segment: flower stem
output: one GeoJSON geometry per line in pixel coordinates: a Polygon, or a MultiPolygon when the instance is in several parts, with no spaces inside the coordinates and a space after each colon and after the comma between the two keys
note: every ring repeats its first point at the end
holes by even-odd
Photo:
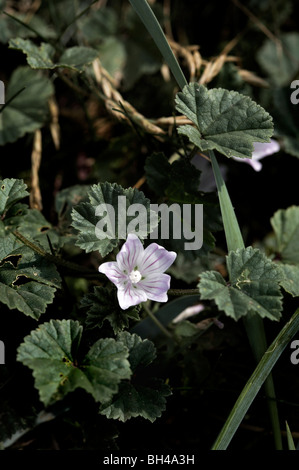
{"type": "Polygon", "coordinates": [[[198,288],[193,288],[195,289],[169,289],[168,291],[168,295],[173,296],[193,295],[199,295],[199,291],[198,288]]]}
{"type": "Polygon", "coordinates": [[[94,279],[105,279],[105,276],[100,273],[88,268],[69,261],[64,260],[57,256],[51,254],[47,252],[41,247],[29,240],[16,230],[12,232],[15,236],[17,238],[25,245],[32,249],[34,252],[48,260],[50,262],[54,263],[56,266],[64,268],[68,271],[80,274],[80,277],[90,277],[94,279]]]}
{"type": "Polygon", "coordinates": [[[143,307],[145,311],[152,320],[158,327],[163,333],[165,335],[169,338],[172,338],[172,336],[170,332],[165,328],[147,306],[144,302],[143,304],[143,307]]]}

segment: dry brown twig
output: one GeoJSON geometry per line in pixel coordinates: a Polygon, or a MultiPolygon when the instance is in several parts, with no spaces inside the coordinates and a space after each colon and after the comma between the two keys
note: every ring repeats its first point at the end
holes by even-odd
{"type": "Polygon", "coordinates": [[[43,207],[41,194],[39,182],[39,176],[38,174],[41,162],[42,152],[42,137],[41,130],[37,129],[34,134],[33,144],[33,148],[31,156],[31,186],[29,200],[30,204],[30,208],[35,209],[41,211],[43,207]]]}
{"type": "Polygon", "coordinates": [[[165,133],[165,131],[147,119],[140,113],[127,101],[120,94],[116,87],[117,83],[103,67],[98,58],[93,63],[93,68],[97,84],[100,85],[104,98],[106,110],[118,120],[129,120],[127,116],[144,129],[148,133],[158,136],[165,133]]]}
{"type": "Polygon", "coordinates": [[[59,109],[57,105],[56,101],[54,97],[51,97],[48,102],[51,117],[50,128],[51,135],[56,149],[57,151],[60,147],[60,135],[59,114],[59,109]]]}

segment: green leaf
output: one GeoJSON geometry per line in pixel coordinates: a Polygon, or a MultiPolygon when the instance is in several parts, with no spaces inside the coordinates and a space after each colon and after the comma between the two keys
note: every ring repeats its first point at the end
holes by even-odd
{"type": "Polygon", "coordinates": [[[170,180],[170,175],[171,165],[166,157],[163,152],[157,152],[159,153],[154,153],[146,159],[144,167],[148,186],[158,195],[160,196],[164,195],[165,189],[168,185],[170,180]]]}
{"type": "Polygon", "coordinates": [[[98,327],[101,328],[105,320],[109,322],[115,334],[117,334],[125,328],[128,328],[130,319],[137,321],[139,320],[139,314],[140,306],[131,307],[125,311],[120,308],[117,299],[115,290],[109,290],[103,287],[95,286],[93,293],[86,294],[81,301],[81,308],[88,308],[86,322],[87,327],[92,328],[98,327]]]}
{"type": "Polygon", "coordinates": [[[276,86],[289,86],[299,69],[299,61],[297,52],[299,47],[299,34],[296,32],[289,32],[280,35],[279,41],[275,42],[271,39],[267,39],[257,53],[257,60],[262,69],[266,72],[276,86]]]}
{"type": "MultiPolygon", "coordinates": [[[[199,223],[195,218],[195,204],[203,204],[203,244],[200,249],[186,250],[184,245],[189,241],[185,238],[182,224],[182,236],[177,239],[173,237],[174,232],[173,225],[173,221],[171,216],[168,223],[169,227],[169,235],[168,239],[161,242],[168,250],[172,250],[178,253],[183,253],[187,261],[194,261],[199,256],[204,256],[214,247],[215,239],[211,232],[221,230],[222,226],[216,198],[213,194],[206,194],[198,190],[201,172],[195,168],[193,164],[187,159],[181,159],[170,164],[163,153],[155,153],[146,159],[145,170],[148,184],[152,190],[156,192],[160,197],[164,196],[169,207],[173,204],[179,204],[182,217],[184,214],[183,204],[190,204],[194,205],[191,211],[191,225],[189,220],[185,221],[193,232],[199,233],[199,223]]],[[[161,226],[166,217],[161,215],[161,226]]]]}
{"type": "Polygon", "coordinates": [[[22,234],[26,238],[32,241],[38,246],[42,246],[45,251],[52,254],[48,239],[48,237],[53,248],[57,249],[61,247],[69,237],[60,234],[57,229],[52,226],[38,210],[34,209],[29,209],[28,205],[20,204],[16,204],[7,212],[4,221],[6,232],[16,230],[22,234]]]}
{"type": "Polygon", "coordinates": [[[54,264],[34,252],[28,247],[23,245],[12,235],[8,235],[3,238],[0,250],[0,296],[1,302],[5,304],[11,309],[17,309],[23,313],[37,320],[41,314],[45,312],[48,304],[53,302],[55,290],[61,286],[61,280],[54,264]]]}
{"type": "Polygon", "coordinates": [[[112,37],[117,33],[118,25],[118,19],[115,11],[112,8],[106,7],[91,12],[91,14],[85,16],[79,20],[79,27],[83,35],[89,44],[96,44],[100,42],[108,37],[112,37]]]}
{"type": "MultiPolygon", "coordinates": [[[[14,441],[14,436],[20,436],[24,430],[27,430],[33,426],[36,419],[36,410],[34,410],[30,404],[29,400],[23,401],[21,404],[21,409],[15,405],[15,396],[9,392],[10,393],[8,397],[3,397],[0,406],[1,425],[0,432],[0,444],[1,450],[11,445],[14,441]]],[[[2,379],[2,385],[4,382],[4,376],[2,379]]],[[[9,379],[13,378],[9,375],[9,379]]]]}
{"type": "Polygon", "coordinates": [[[278,210],[270,220],[276,236],[276,252],[281,256],[282,262],[290,264],[299,264],[299,206],[292,206],[287,209],[278,210]]]}
{"type": "Polygon", "coordinates": [[[282,307],[282,296],[280,290],[279,284],[283,277],[280,267],[271,261],[259,250],[249,247],[245,249],[240,249],[230,252],[227,258],[227,266],[229,274],[230,285],[227,285],[221,274],[215,271],[202,272],[198,286],[202,299],[214,300],[220,310],[222,310],[229,316],[236,320],[253,312],[262,317],[266,317],[276,321],[280,318],[282,307]]]}
{"type": "Polygon", "coordinates": [[[122,422],[125,422],[131,418],[140,416],[153,422],[159,417],[161,416],[166,407],[166,397],[170,395],[170,389],[160,380],[156,379],[155,381],[153,380],[150,387],[146,387],[141,385],[133,385],[129,383],[121,383],[119,392],[111,404],[100,407],[100,414],[104,415],[108,418],[112,419],[116,419],[122,422]]]}
{"type": "Polygon", "coordinates": [[[69,218],[71,222],[70,215],[71,211],[74,206],[79,203],[82,199],[86,198],[87,194],[91,187],[90,185],[75,185],[64,189],[58,192],[55,198],[55,209],[58,215],[59,219],[64,218],[69,218]]]}
{"type": "Polygon", "coordinates": [[[139,40],[135,41],[128,38],[125,43],[126,60],[123,72],[124,76],[124,82],[125,90],[128,90],[132,88],[138,79],[139,79],[144,75],[156,73],[161,67],[162,63],[160,55],[156,53],[156,50],[151,50],[151,43],[139,37],[139,40]]]}
{"type": "Polygon", "coordinates": [[[57,66],[81,70],[83,66],[92,63],[99,55],[98,51],[89,47],[79,46],[74,46],[74,47],[66,49],[60,58],[57,66]]]}
{"type": "Polygon", "coordinates": [[[288,264],[278,263],[281,268],[284,274],[284,278],[281,282],[280,284],[284,289],[286,291],[292,295],[294,297],[295,297],[299,296],[299,266],[292,265],[288,264]]]}
{"type": "Polygon", "coordinates": [[[52,320],[48,323],[45,323],[31,333],[18,348],[17,360],[32,369],[36,387],[39,391],[40,399],[46,406],[62,398],[68,393],[79,387],[84,389],[93,396],[96,401],[105,402],[111,399],[112,395],[118,391],[118,386],[121,380],[130,377],[131,371],[127,360],[128,350],[123,344],[111,338],[98,340],[90,349],[82,362],[78,363],[79,349],[82,333],[82,327],[77,321],[69,320],[52,320]]]}
{"type": "Polygon", "coordinates": [[[52,304],[54,297],[55,289],[46,285],[41,284],[34,282],[29,282],[18,287],[11,287],[0,282],[0,292],[1,302],[7,305],[11,309],[16,309],[29,316],[37,320],[39,319],[40,315],[46,311],[47,304],[52,304]]]}
{"type": "Polygon", "coordinates": [[[135,228],[136,232],[141,239],[146,238],[149,233],[154,229],[154,224],[150,224],[151,213],[150,206],[150,201],[146,198],[142,192],[132,188],[125,189],[115,183],[113,184],[107,182],[93,185],[88,193],[90,202],[83,202],[76,205],[72,211],[72,226],[79,231],[78,237],[76,245],[88,252],[98,250],[103,257],[110,253],[119,244],[120,240],[124,240],[128,237],[126,231],[131,222],[134,226],[134,222],[139,215],[128,215],[127,210],[129,205],[138,204],[144,207],[144,211],[147,217],[146,222],[142,216],[142,222],[135,228]],[[96,213],[96,208],[101,205],[106,205],[104,207],[112,207],[113,211],[111,214],[102,211],[101,219],[96,213]],[[97,224],[103,222],[103,226],[99,228],[97,224]],[[119,231],[119,224],[123,225],[121,231],[119,231]],[[122,196],[122,199],[117,199],[122,196]]]}
{"type": "Polygon", "coordinates": [[[189,203],[203,203],[203,193],[198,191],[201,173],[188,159],[182,159],[175,161],[171,164],[168,161],[165,155],[161,152],[155,153],[146,159],[145,167],[145,171],[148,185],[157,195],[161,196],[166,195],[169,200],[174,202],[189,203]]]}
{"type": "Polygon", "coordinates": [[[176,109],[182,113],[194,123],[196,127],[191,125],[181,126],[178,130],[179,133],[187,136],[191,142],[203,151],[214,150],[214,149],[228,157],[235,156],[245,158],[250,158],[252,154],[254,142],[268,142],[273,132],[273,125],[271,116],[260,106],[253,101],[249,97],[234,91],[229,91],[221,88],[208,90],[205,86],[193,83],[184,87],[183,92],[179,92],[176,97],[176,109]]]}
{"type": "Polygon", "coordinates": [[[131,334],[127,332],[123,332],[118,335],[118,340],[122,341],[129,350],[129,360],[133,373],[140,366],[146,366],[153,362],[156,357],[156,351],[155,347],[153,343],[147,339],[143,340],[136,334],[131,334]]]}
{"type": "MultiPolygon", "coordinates": [[[[26,246],[23,245],[10,251],[3,257],[2,255],[0,279],[5,280],[8,284],[12,285],[17,282],[19,277],[24,276],[30,279],[58,288],[60,287],[60,277],[56,269],[55,265],[26,246]]],[[[3,248],[0,253],[3,255],[3,248]]],[[[6,249],[9,244],[5,244],[6,249]]],[[[4,239],[7,241],[8,237],[4,239]]]]}
{"type": "Polygon", "coordinates": [[[218,259],[215,254],[211,253],[210,256],[202,256],[198,258],[192,260],[186,259],[183,253],[178,253],[177,257],[174,264],[168,269],[168,273],[173,276],[177,279],[180,279],[189,284],[195,282],[198,278],[201,272],[205,271],[211,268],[210,257],[213,261],[218,259]]]}
{"type": "Polygon", "coordinates": [[[284,277],[281,282],[281,286],[289,293],[293,296],[299,296],[299,216],[299,206],[291,206],[290,208],[278,210],[270,220],[274,231],[275,240],[274,244],[271,248],[275,253],[276,258],[278,258],[280,262],[278,264],[284,274],[284,277]]]}
{"type": "MultiPolygon", "coordinates": [[[[4,43],[4,44],[8,43],[10,38],[17,37],[37,37],[37,34],[33,30],[37,31],[43,38],[47,39],[51,39],[56,38],[57,34],[48,23],[46,19],[44,19],[36,14],[32,15],[29,20],[27,13],[19,14],[14,11],[13,18],[3,14],[0,18],[0,42],[4,43]],[[13,19],[16,18],[24,23],[24,25],[13,19]],[[28,25],[31,29],[25,26],[28,25]]],[[[1,11],[2,9],[0,5],[1,11]]]]}
{"type": "MultiPolygon", "coordinates": [[[[133,417],[141,416],[144,418],[154,422],[157,417],[160,417],[165,408],[166,401],[165,397],[171,394],[169,387],[164,384],[162,380],[154,378],[146,378],[145,383],[138,383],[138,373],[136,378],[130,383],[124,382],[120,384],[119,392],[111,401],[100,408],[100,413],[110,418],[119,420],[124,422],[133,417]]],[[[129,351],[129,359],[132,370],[136,374],[139,366],[146,367],[155,359],[156,353],[154,344],[148,340],[143,340],[135,334],[132,335],[127,332],[123,332],[118,336],[118,340],[124,343],[129,351]]]]}
{"type": "Polygon", "coordinates": [[[0,215],[3,216],[13,204],[14,204],[25,197],[30,196],[27,190],[27,186],[23,180],[18,180],[13,178],[9,179],[0,180],[0,215]]]}
{"type": "Polygon", "coordinates": [[[43,126],[47,119],[49,114],[48,107],[48,101],[54,91],[51,81],[28,67],[18,67],[13,73],[8,84],[6,99],[7,104],[0,114],[0,145],[15,141],[29,132],[33,132],[43,126]]]}
{"type": "Polygon", "coordinates": [[[122,40],[112,36],[108,36],[101,45],[97,46],[101,63],[104,69],[106,69],[111,76],[117,78],[122,77],[123,70],[126,64],[127,55],[125,47],[122,40]]]}
{"type": "Polygon", "coordinates": [[[42,43],[39,47],[32,42],[31,40],[27,39],[18,38],[14,38],[9,41],[9,48],[14,49],[21,50],[27,57],[27,62],[31,68],[36,69],[51,69],[55,67],[52,59],[55,53],[55,48],[51,45],[46,43],[42,43]]]}
{"type": "Polygon", "coordinates": [[[112,338],[99,339],[94,345],[93,345],[82,363],[82,372],[88,381],[84,388],[92,394],[95,400],[104,403],[108,402],[115,393],[117,393],[119,384],[122,379],[129,379],[131,375],[131,371],[129,363],[127,359],[128,355],[128,350],[121,341],[117,341],[112,338]]]}
{"type": "Polygon", "coordinates": [[[47,43],[42,43],[39,47],[30,40],[28,39],[16,38],[9,41],[9,48],[20,50],[27,56],[27,61],[31,68],[36,69],[53,69],[58,67],[69,68],[76,70],[81,70],[83,66],[90,63],[98,57],[99,53],[94,49],[82,46],[76,46],[66,49],[61,56],[58,62],[52,62],[55,54],[55,50],[53,46],[47,43]]]}

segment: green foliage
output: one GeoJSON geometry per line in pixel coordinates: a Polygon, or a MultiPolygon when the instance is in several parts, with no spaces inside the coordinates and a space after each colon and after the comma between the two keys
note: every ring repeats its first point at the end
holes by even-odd
{"type": "MultiPolygon", "coordinates": [[[[56,37],[57,33],[54,31],[53,26],[48,24],[48,23],[42,16],[34,15],[29,18],[24,14],[13,14],[13,18],[3,14],[0,18],[0,43],[7,43],[11,38],[16,37],[20,37],[24,38],[31,37],[35,37],[38,35],[34,32],[37,31],[46,39],[52,39],[56,37]],[[19,20],[20,22],[16,21],[19,20]]],[[[1,10],[3,8],[0,6],[1,10]]]]}
{"type": "Polygon", "coordinates": [[[32,132],[42,127],[45,123],[48,117],[48,100],[53,94],[54,90],[51,81],[47,78],[32,70],[28,67],[19,67],[13,72],[7,87],[6,104],[7,104],[0,114],[0,145],[15,141],[29,132],[32,132]]]}
{"type": "Polygon", "coordinates": [[[150,202],[141,191],[132,188],[124,189],[119,185],[106,182],[93,185],[88,194],[90,202],[82,202],[75,206],[72,211],[72,226],[79,232],[76,244],[87,252],[98,250],[103,257],[110,253],[119,244],[120,240],[125,240],[127,237],[126,230],[119,231],[119,221],[125,229],[136,219],[135,215],[128,215],[126,212],[129,205],[138,204],[144,206],[147,216],[147,220],[146,225],[139,226],[138,231],[138,235],[141,239],[146,238],[149,233],[153,230],[154,225],[150,226],[151,211],[150,208],[150,202]],[[104,209],[110,205],[114,208],[114,213],[110,214],[103,211],[101,220],[96,214],[96,208],[102,204],[104,209]],[[119,201],[118,196],[122,196],[125,203],[123,207],[118,205],[119,201]],[[96,229],[97,224],[104,219],[105,224],[101,227],[96,229]],[[118,210],[119,206],[120,208],[120,214],[118,210]]]}
{"type": "MultiPolygon", "coordinates": [[[[269,382],[271,368],[298,329],[298,312],[288,321],[289,312],[299,294],[299,208],[292,205],[291,183],[285,192],[280,181],[296,180],[296,160],[291,158],[290,170],[283,154],[299,156],[298,106],[292,104],[290,82],[298,77],[298,33],[294,31],[295,19],[289,15],[294,1],[249,0],[247,7],[261,22],[248,22],[245,36],[240,29],[236,51],[216,57],[225,45],[218,41],[232,40],[229,18],[245,26],[246,16],[233,2],[217,7],[219,15],[197,2],[187,10],[180,2],[156,2],[153,11],[146,0],[123,2],[76,2],[69,0],[51,2],[0,2],[0,37],[2,57],[1,79],[5,87],[4,105],[0,106],[1,177],[16,176],[0,180],[0,269],[1,345],[5,347],[5,364],[0,367],[0,448],[53,448],[52,440],[62,449],[108,449],[149,448],[154,441],[166,451],[186,445],[202,450],[213,443],[217,424],[209,410],[219,417],[227,407],[225,393],[233,387],[226,368],[250,365],[252,359],[243,342],[244,325],[255,357],[261,362],[244,389],[216,443],[216,448],[226,447],[264,382],[277,446],[281,432],[273,385],[269,382]],[[177,240],[172,217],[166,223],[170,237],[151,240],[178,254],[168,272],[172,277],[167,303],[148,301],[143,310],[138,305],[122,311],[118,303],[115,285],[97,271],[104,257],[113,261],[129,231],[136,230],[142,242],[153,231],[151,204],[180,207],[191,205],[190,232],[200,231],[193,208],[203,204],[203,244],[200,249],[185,250],[186,232],[177,240]],[[281,148],[274,165],[264,165],[260,175],[251,171],[250,193],[242,177],[246,167],[226,159],[219,169],[213,149],[227,156],[251,157],[254,142],[268,142],[273,130],[272,120],[266,110],[273,114],[275,133],[281,148]],[[258,219],[270,204],[272,184],[282,208],[270,219],[274,231],[261,242],[268,219],[258,219]],[[252,205],[258,201],[257,220],[247,219],[242,228],[235,217],[243,209],[240,187],[252,205]],[[262,319],[280,320],[286,325],[264,323],[271,333],[282,329],[267,353],[262,319]],[[184,321],[176,318],[186,309],[204,300],[204,312],[184,321]],[[166,398],[175,391],[161,428],[155,423],[151,439],[143,440],[150,425],[166,410],[166,398]],[[44,210],[32,209],[26,198],[40,188],[44,210]],[[195,154],[199,161],[201,152],[209,152],[210,161],[202,173],[191,163],[195,154]],[[136,203],[145,209],[147,224],[126,210],[136,203]],[[218,193],[206,193],[198,189],[214,175],[218,193]],[[175,109],[190,119],[189,126],[176,126],[175,109]],[[38,152],[32,133],[42,128],[42,149],[38,152]],[[159,134],[149,133],[145,122],[152,122],[165,131],[159,134]],[[223,318],[224,328],[217,328],[217,307],[229,317],[223,318]],[[243,239],[256,241],[261,250],[244,247],[243,239]],[[98,57],[101,67],[96,75],[91,63],[98,57]],[[168,43],[163,29],[181,44],[168,43]],[[277,36],[263,43],[265,30],[277,36]],[[263,89],[265,81],[258,78],[264,71],[270,87],[263,89]],[[220,389],[224,392],[219,402],[213,391],[220,389]],[[191,77],[189,86],[179,64],[191,77]],[[234,197],[231,201],[226,188],[226,179],[234,197]],[[200,56],[195,46],[194,37],[200,46],[200,56]],[[105,205],[113,209],[105,214],[105,205]],[[43,422],[43,430],[35,429],[43,422]],[[194,422],[199,423],[194,434],[194,422]]],[[[282,400],[294,401],[296,377],[295,367],[284,368],[285,361],[277,372],[282,400]]],[[[244,386],[244,374],[234,374],[234,390],[244,386]]],[[[247,438],[240,435],[240,446],[251,448],[247,438]]],[[[254,410],[248,414],[248,421],[256,425],[254,410]]],[[[294,448],[288,426],[289,448],[294,448]]]]}
{"type": "Polygon", "coordinates": [[[299,267],[298,265],[294,265],[281,263],[280,266],[284,274],[284,277],[280,284],[285,290],[293,296],[295,297],[299,296],[299,267]]]}
{"type": "Polygon", "coordinates": [[[276,252],[280,254],[281,258],[284,263],[299,264],[299,206],[292,206],[285,210],[278,210],[271,219],[271,223],[276,237],[276,252]]]}
{"type": "Polygon", "coordinates": [[[89,44],[98,43],[102,40],[104,40],[107,36],[111,36],[117,33],[118,25],[118,19],[116,13],[113,9],[108,7],[96,11],[90,15],[86,15],[79,20],[79,24],[80,28],[82,34],[89,44]]]}
{"type": "Polygon", "coordinates": [[[299,43],[299,34],[296,32],[288,32],[280,35],[279,41],[275,42],[271,39],[266,39],[262,47],[258,50],[257,57],[260,66],[267,74],[273,83],[277,86],[289,86],[299,70],[299,60],[297,54],[299,43]]]}
{"type": "Polygon", "coordinates": [[[166,407],[166,397],[170,395],[170,389],[160,380],[155,379],[150,382],[149,386],[135,385],[128,383],[122,383],[120,386],[120,391],[110,405],[101,406],[101,413],[111,419],[116,419],[124,422],[133,417],[142,417],[152,422],[161,416],[166,407]]]}
{"type": "Polygon", "coordinates": [[[10,207],[17,202],[22,199],[29,195],[26,189],[27,187],[23,180],[10,179],[6,178],[6,179],[0,181],[0,215],[3,217],[10,207]]]}
{"type": "Polygon", "coordinates": [[[275,245],[274,250],[280,262],[279,264],[284,273],[284,278],[281,283],[282,287],[293,296],[299,296],[299,207],[295,206],[292,206],[285,210],[282,209],[277,211],[271,219],[271,224],[273,228],[275,236],[275,245]]]}
{"type": "MultiPolygon", "coordinates": [[[[37,211],[28,210],[26,205],[17,202],[28,195],[25,183],[21,180],[5,179],[0,182],[0,206],[2,217],[0,228],[2,239],[0,247],[0,284],[1,302],[5,304],[11,309],[16,309],[37,320],[46,310],[48,304],[52,303],[56,289],[61,287],[61,279],[54,264],[28,247],[23,245],[10,231],[21,227],[29,227],[30,234],[35,235],[39,240],[43,235],[33,223],[35,217],[28,222],[28,218],[32,213],[41,215],[37,211]]],[[[42,216],[42,224],[37,226],[41,228],[46,222],[42,216]]]]}
{"type": "Polygon", "coordinates": [[[160,379],[151,378],[147,378],[138,384],[138,368],[147,366],[155,359],[156,355],[154,344],[148,340],[142,340],[135,334],[131,335],[127,332],[123,332],[118,336],[118,340],[123,342],[127,347],[129,351],[129,360],[134,376],[137,372],[137,377],[129,383],[124,382],[120,386],[119,393],[107,404],[101,406],[101,413],[112,419],[117,419],[124,422],[131,418],[140,416],[153,422],[160,416],[165,407],[166,402],[165,398],[171,394],[170,388],[163,383],[160,379]]]}
{"type": "MultiPolygon", "coordinates": [[[[199,191],[200,178],[201,172],[187,159],[180,159],[170,164],[163,153],[156,153],[147,158],[145,166],[145,171],[149,187],[162,199],[163,196],[169,207],[172,203],[180,205],[182,215],[183,213],[183,204],[203,204],[203,246],[198,250],[187,251],[183,248],[187,240],[182,232],[181,239],[176,239],[172,237],[173,231],[173,222],[171,217],[169,221],[169,240],[163,240],[162,244],[166,247],[179,253],[183,253],[186,260],[195,260],[197,256],[205,256],[214,246],[215,239],[212,232],[219,231],[222,227],[218,206],[216,199],[213,194],[206,194],[199,191]]],[[[194,212],[191,212],[191,223],[192,231],[196,230],[194,212]]]]}
{"type": "Polygon", "coordinates": [[[138,313],[140,309],[140,306],[131,307],[125,311],[120,308],[116,295],[115,290],[108,290],[107,288],[95,286],[92,293],[87,294],[81,301],[81,308],[87,308],[86,326],[90,328],[102,327],[105,320],[109,322],[115,334],[121,332],[124,328],[128,328],[130,319],[137,321],[140,319],[138,313]]]}
{"type": "Polygon", "coordinates": [[[84,389],[93,396],[95,400],[104,403],[108,401],[117,392],[119,383],[122,379],[129,378],[131,374],[129,363],[127,359],[128,353],[127,349],[122,342],[110,338],[98,340],[90,349],[84,358],[78,363],[78,353],[83,329],[77,321],[69,320],[52,320],[48,323],[45,323],[25,338],[23,343],[19,346],[17,360],[32,369],[35,380],[35,386],[39,391],[41,401],[46,405],[62,399],[65,395],[79,387],[84,389]]]}
{"type": "Polygon", "coordinates": [[[283,275],[279,267],[258,250],[250,247],[244,249],[240,249],[230,252],[227,258],[227,266],[230,283],[227,284],[221,274],[215,271],[209,271],[201,274],[199,285],[199,289],[202,299],[216,300],[215,301],[219,309],[224,311],[229,316],[236,320],[253,312],[259,316],[269,318],[273,320],[277,320],[281,317],[282,303],[282,296],[279,285],[283,275]]]}
{"type": "Polygon", "coordinates": [[[224,89],[214,89],[208,90],[205,86],[192,83],[184,88],[183,91],[178,93],[176,99],[176,109],[182,113],[194,123],[196,127],[191,125],[181,126],[178,130],[179,134],[186,135],[191,142],[203,151],[214,150],[214,149],[228,157],[234,156],[244,158],[250,158],[253,150],[253,142],[268,142],[273,132],[272,118],[262,107],[258,105],[248,97],[233,91],[229,91],[224,89]]]}
{"type": "Polygon", "coordinates": [[[80,46],[76,46],[66,49],[61,56],[58,62],[53,62],[55,51],[54,47],[51,44],[43,43],[38,47],[29,39],[16,38],[9,41],[9,48],[20,50],[27,56],[27,61],[31,68],[36,69],[53,69],[61,67],[76,70],[82,70],[83,66],[90,63],[98,57],[98,52],[92,48],[80,46]]]}

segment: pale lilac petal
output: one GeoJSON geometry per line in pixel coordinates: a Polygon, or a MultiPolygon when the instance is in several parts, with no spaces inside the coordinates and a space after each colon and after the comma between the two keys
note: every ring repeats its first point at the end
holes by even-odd
{"type": "Polygon", "coordinates": [[[168,300],[167,293],[170,287],[170,281],[171,279],[169,275],[165,274],[160,274],[157,278],[156,274],[152,274],[147,276],[146,278],[138,283],[138,287],[143,289],[148,299],[159,302],[165,302],[168,300]]]}
{"type": "Polygon", "coordinates": [[[276,140],[271,139],[270,143],[266,143],[256,142],[254,144],[254,152],[253,150],[252,158],[256,159],[260,159],[277,152],[280,150],[280,146],[276,140]]]}
{"type": "Polygon", "coordinates": [[[179,322],[195,315],[202,311],[205,308],[203,304],[196,304],[185,309],[176,317],[172,320],[173,323],[177,323],[179,322]]]}
{"type": "Polygon", "coordinates": [[[117,294],[119,304],[122,309],[125,310],[132,306],[134,306],[146,301],[147,300],[147,296],[143,289],[141,289],[135,285],[135,288],[129,281],[125,287],[125,288],[118,289],[117,294]]]}
{"type": "Polygon", "coordinates": [[[148,275],[156,273],[162,273],[167,270],[174,261],[177,256],[175,252],[169,252],[163,247],[155,243],[152,243],[145,249],[142,262],[139,270],[143,276],[147,277],[148,275]]]}
{"type": "Polygon", "coordinates": [[[123,245],[119,253],[117,254],[116,259],[120,269],[123,271],[126,270],[129,274],[136,266],[139,268],[144,250],[143,246],[141,242],[138,237],[134,234],[129,234],[126,241],[123,245]]]}
{"type": "Polygon", "coordinates": [[[117,263],[118,262],[107,262],[102,264],[101,264],[98,269],[99,272],[104,274],[107,276],[109,280],[117,286],[119,286],[123,285],[127,278],[127,277],[120,269],[117,263]]]}
{"type": "Polygon", "coordinates": [[[280,147],[279,143],[275,140],[271,139],[270,143],[266,143],[256,142],[254,144],[254,148],[251,159],[247,158],[235,157],[233,156],[232,158],[237,161],[246,163],[250,165],[254,170],[258,172],[262,170],[262,164],[258,161],[263,158],[279,151],[280,147]]]}
{"type": "Polygon", "coordinates": [[[145,250],[139,238],[134,234],[129,234],[127,239],[117,256],[115,262],[111,262],[103,263],[99,268],[99,272],[103,273],[117,286],[117,296],[120,307],[124,310],[144,302],[148,299],[160,302],[164,302],[168,301],[167,292],[170,286],[170,276],[163,273],[172,264],[176,257],[176,252],[169,252],[163,247],[153,243],[145,250]]]}
{"type": "Polygon", "coordinates": [[[258,161],[247,159],[246,158],[246,163],[247,163],[251,166],[252,166],[253,169],[258,172],[261,171],[262,167],[262,164],[258,161]]]}

